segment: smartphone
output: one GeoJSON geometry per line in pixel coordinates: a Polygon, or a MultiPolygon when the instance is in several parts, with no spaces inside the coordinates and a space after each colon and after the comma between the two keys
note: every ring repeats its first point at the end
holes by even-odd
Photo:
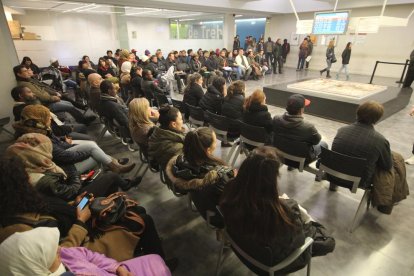
{"type": "Polygon", "coordinates": [[[102,171],[102,169],[98,169],[97,171],[94,171],[94,173],[91,177],[90,180],[94,180],[98,177],[96,176],[99,176],[102,171]]]}
{"type": "Polygon", "coordinates": [[[77,206],[77,208],[80,208],[78,209],[83,210],[89,202],[90,197],[87,195],[83,197],[77,206]]]}

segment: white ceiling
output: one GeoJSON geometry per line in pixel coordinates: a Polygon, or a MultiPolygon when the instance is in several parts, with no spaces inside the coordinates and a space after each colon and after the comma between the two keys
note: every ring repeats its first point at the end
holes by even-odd
{"type": "MultiPolygon", "coordinates": [[[[169,18],[174,18],[208,16],[212,13],[217,14],[229,13],[255,17],[264,17],[279,13],[293,13],[289,0],[190,0],[87,0],[82,0],[82,2],[75,2],[81,0],[3,0],[3,4],[13,9],[54,11],[59,12],[92,13],[100,13],[104,14],[117,13],[133,16],[146,17],[169,18]],[[115,7],[125,7],[125,12],[121,9],[115,7]]],[[[336,0],[292,0],[298,12],[312,12],[326,10],[332,10],[335,4],[336,0]]],[[[339,0],[337,9],[349,9],[363,7],[368,7],[381,6],[384,0],[339,0]]],[[[414,0],[388,0],[387,5],[405,4],[412,3],[414,4],[414,0]]]]}

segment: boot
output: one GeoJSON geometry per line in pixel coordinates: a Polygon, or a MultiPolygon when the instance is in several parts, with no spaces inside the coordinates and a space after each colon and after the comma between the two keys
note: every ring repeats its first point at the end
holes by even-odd
{"type": "Polygon", "coordinates": [[[324,69],[320,71],[320,76],[322,76],[322,74],[327,70],[325,69],[324,69]]]}
{"type": "Polygon", "coordinates": [[[119,164],[119,163],[116,159],[112,159],[112,162],[107,165],[109,169],[113,172],[120,174],[122,173],[126,173],[130,171],[134,168],[136,164],[134,163],[123,165],[119,164]]]}
{"type": "Polygon", "coordinates": [[[330,70],[327,70],[327,73],[326,78],[331,78],[330,74],[330,70]]]}

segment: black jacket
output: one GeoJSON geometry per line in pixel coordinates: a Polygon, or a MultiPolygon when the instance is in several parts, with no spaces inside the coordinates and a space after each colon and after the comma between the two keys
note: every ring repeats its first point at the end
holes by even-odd
{"type": "Polygon", "coordinates": [[[212,71],[217,70],[219,69],[219,65],[216,59],[211,57],[209,58],[205,61],[205,65],[207,68],[207,70],[211,72],[212,71]]]}
{"type": "Polygon", "coordinates": [[[143,96],[144,94],[142,87],[142,76],[137,75],[131,80],[130,84],[132,91],[133,94],[135,98],[138,97],[143,96]]]}
{"type": "Polygon", "coordinates": [[[176,67],[176,61],[170,60],[167,58],[164,63],[166,67],[166,71],[168,71],[168,69],[172,66],[176,67]]]}
{"type": "Polygon", "coordinates": [[[190,64],[190,69],[192,73],[197,72],[201,71],[202,65],[200,60],[196,61],[193,59],[191,59],[190,64]]]}
{"type": "Polygon", "coordinates": [[[146,69],[150,71],[151,71],[151,72],[154,77],[154,78],[158,76],[159,72],[158,66],[158,62],[156,63],[151,62],[143,67],[145,68],[143,69],[146,69]]]}
{"type": "Polygon", "coordinates": [[[300,142],[305,142],[311,145],[316,145],[321,141],[321,136],[318,132],[313,124],[307,123],[301,115],[291,115],[286,112],[283,116],[275,116],[273,119],[273,130],[276,140],[278,135],[279,136],[292,140],[300,142]]]}
{"type": "Polygon", "coordinates": [[[109,95],[105,94],[101,94],[101,98],[100,103],[98,109],[98,113],[102,116],[104,116],[111,121],[114,120],[120,125],[125,127],[128,128],[128,117],[126,108],[117,101],[117,99],[109,95]]]}
{"type": "Polygon", "coordinates": [[[368,162],[366,170],[361,182],[361,188],[366,184],[370,184],[373,176],[377,167],[383,170],[390,170],[393,166],[391,154],[390,145],[384,136],[375,130],[373,126],[360,123],[356,123],[339,128],[332,145],[332,150],[347,155],[362,158],[366,158],[368,162]]]}
{"type": "Polygon", "coordinates": [[[189,87],[188,91],[185,92],[183,99],[183,103],[186,103],[195,106],[199,106],[199,103],[203,96],[204,96],[204,92],[202,88],[199,84],[195,83],[189,87]]]}
{"type": "Polygon", "coordinates": [[[347,48],[342,52],[342,64],[349,64],[350,59],[351,55],[351,49],[347,48]]]}
{"type": "Polygon", "coordinates": [[[164,93],[162,89],[161,89],[156,85],[155,84],[153,80],[143,80],[142,83],[142,90],[145,96],[148,100],[155,99],[155,95],[158,94],[162,94],[164,93]]]}
{"type": "Polygon", "coordinates": [[[71,144],[70,144],[65,141],[62,140],[58,137],[52,134],[48,136],[50,139],[52,143],[53,148],[52,152],[53,160],[57,165],[62,166],[72,165],[76,163],[80,162],[90,157],[90,155],[88,152],[74,151],[70,151],[66,150],[74,146],[75,145],[71,144]]]}
{"type": "Polygon", "coordinates": [[[272,131],[272,120],[271,115],[268,111],[268,109],[266,105],[262,105],[257,103],[252,103],[249,108],[249,109],[244,111],[242,119],[243,122],[247,124],[256,126],[260,127],[264,127],[270,134],[272,131]]]}
{"type": "Polygon", "coordinates": [[[203,110],[212,112],[213,113],[217,114],[221,114],[223,100],[223,96],[214,86],[210,85],[207,90],[207,91],[202,98],[199,103],[199,105],[203,110]]]}
{"type": "Polygon", "coordinates": [[[244,96],[241,94],[236,94],[231,97],[225,97],[223,101],[222,107],[221,114],[226,117],[238,120],[242,118],[243,112],[244,96]]]}

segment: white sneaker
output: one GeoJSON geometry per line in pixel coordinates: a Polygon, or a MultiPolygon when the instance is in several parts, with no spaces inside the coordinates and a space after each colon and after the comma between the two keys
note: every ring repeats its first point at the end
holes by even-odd
{"type": "Polygon", "coordinates": [[[405,160],[405,163],[411,165],[413,165],[414,163],[414,155],[409,158],[405,160]]]}

